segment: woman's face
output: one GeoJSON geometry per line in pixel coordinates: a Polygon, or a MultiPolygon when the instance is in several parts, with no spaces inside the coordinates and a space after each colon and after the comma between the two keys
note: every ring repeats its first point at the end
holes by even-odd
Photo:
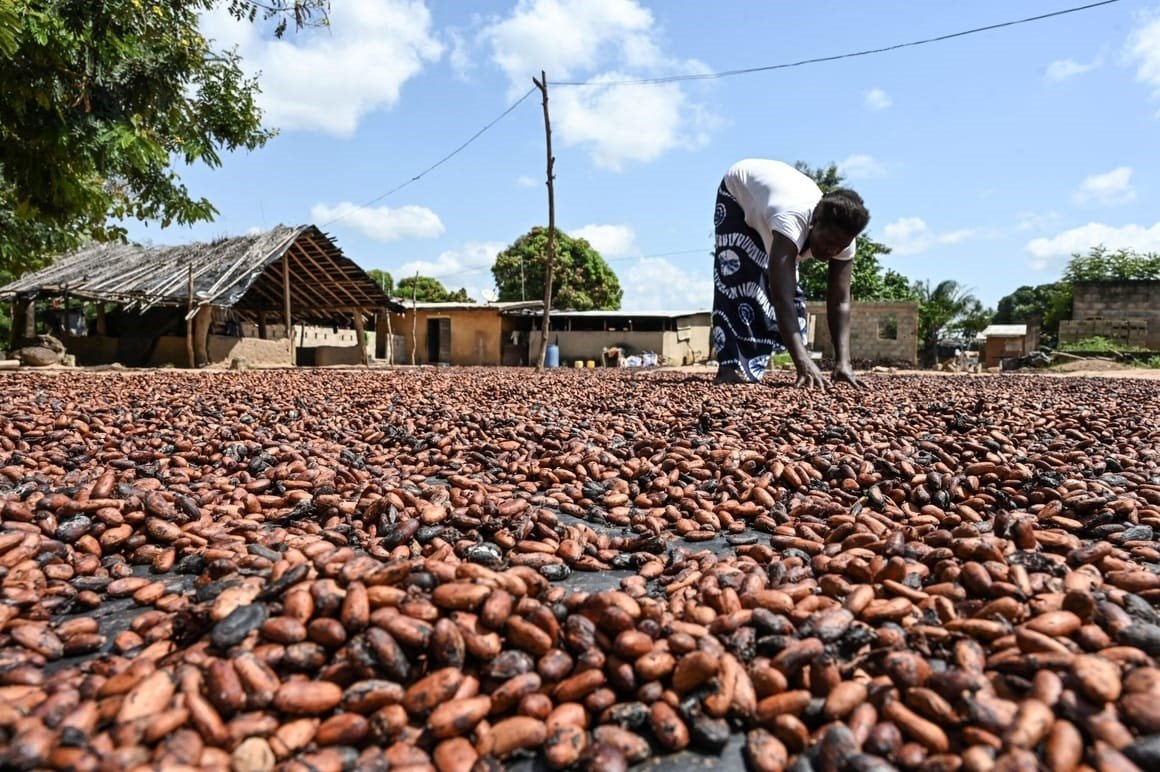
{"type": "Polygon", "coordinates": [[[813,225],[810,230],[809,247],[812,255],[817,259],[828,260],[832,259],[840,253],[849,245],[853,238],[847,234],[834,229],[830,229],[813,225]]]}

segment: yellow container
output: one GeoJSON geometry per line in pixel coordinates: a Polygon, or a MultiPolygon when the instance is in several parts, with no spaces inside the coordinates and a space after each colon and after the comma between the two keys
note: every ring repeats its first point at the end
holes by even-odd
{"type": "Polygon", "coordinates": [[[588,360],[587,363],[587,367],[590,369],[594,369],[596,365],[595,361],[593,360],[588,360]]]}

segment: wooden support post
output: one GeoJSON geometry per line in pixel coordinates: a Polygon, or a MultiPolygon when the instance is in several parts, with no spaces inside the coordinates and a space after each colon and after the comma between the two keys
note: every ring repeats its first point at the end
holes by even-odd
{"type": "Polygon", "coordinates": [[[208,344],[213,318],[213,308],[207,304],[199,307],[193,321],[193,343],[195,355],[196,366],[205,366],[210,364],[210,358],[208,344]]]}
{"type": "Polygon", "coordinates": [[[416,280],[412,285],[412,329],[411,336],[412,340],[411,355],[411,365],[416,366],[417,334],[417,283],[418,273],[416,273],[416,280]]]}
{"type": "Polygon", "coordinates": [[[550,321],[553,271],[555,254],[555,216],[554,193],[554,159],[552,153],[548,95],[548,84],[545,71],[542,70],[540,81],[533,78],[533,82],[541,91],[546,141],[547,169],[548,211],[549,216],[546,263],[544,281],[544,304],[541,343],[536,368],[541,371],[544,367],[550,331],[550,321]]]}
{"type": "Polygon", "coordinates": [[[266,311],[258,311],[258,335],[259,339],[267,339],[266,311]]]}
{"type": "Polygon", "coordinates": [[[363,366],[369,365],[366,347],[365,332],[362,308],[356,308],[353,315],[354,328],[359,352],[360,362],[363,366]]]}
{"type": "Polygon", "coordinates": [[[283,263],[284,320],[289,350],[290,366],[296,366],[296,359],[294,337],[292,328],[290,282],[290,253],[288,249],[282,258],[283,263]]]}
{"type": "Polygon", "coordinates": [[[96,336],[103,337],[107,336],[107,323],[105,302],[96,302],[96,336]]]}
{"type": "Polygon", "coordinates": [[[35,299],[30,296],[23,297],[17,296],[13,302],[13,320],[11,336],[12,336],[13,348],[18,348],[36,337],[35,314],[35,299]]]}
{"type": "Polygon", "coordinates": [[[194,338],[194,318],[190,315],[193,309],[194,295],[194,281],[192,264],[190,265],[188,273],[187,309],[186,332],[187,362],[189,368],[195,368],[197,364],[195,355],[194,338]]]}
{"type": "Polygon", "coordinates": [[[392,312],[389,306],[386,312],[387,326],[387,339],[385,349],[386,358],[389,366],[393,366],[394,360],[392,318],[392,312]]]}

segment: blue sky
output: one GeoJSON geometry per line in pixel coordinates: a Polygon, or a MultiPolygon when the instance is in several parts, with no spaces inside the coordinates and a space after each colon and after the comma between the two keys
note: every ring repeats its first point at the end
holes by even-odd
{"type": "Polygon", "coordinates": [[[1160,1],[1130,0],[1051,19],[882,54],[744,75],[643,86],[552,86],[555,81],[597,82],[722,72],[881,47],[1073,7],[1083,0],[817,0],[807,3],[778,0],[506,0],[333,0],[330,28],[289,34],[281,41],[220,14],[203,19],[204,30],[223,46],[236,46],[262,84],[267,123],[282,130],[263,150],[227,156],[223,168],[182,171],[192,193],[209,197],[221,212],[215,222],[186,229],[131,224],[129,237],[162,245],[209,239],[282,224],[317,223],[360,265],[403,275],[426,273],[481,300],[493,286],[489,269],[497,252],[547,217],[542,112],[536,92],[467,148],[416,182],[383,196],[442,158],[523,97],[542,68],[548,73],[556,166],[557,226],[594,243],[616,272],[625,291],[623,307],[644,310],[710,307],[712,209],[719,178],[732,162],[750,156],[839,164],[871,209],[870,235],[895,249],[882,263],[914,279],[959,280],[989,306],[1018,286],[1055,280],[1070,253],[1098,244],[1160,252],[1160,1]]]}

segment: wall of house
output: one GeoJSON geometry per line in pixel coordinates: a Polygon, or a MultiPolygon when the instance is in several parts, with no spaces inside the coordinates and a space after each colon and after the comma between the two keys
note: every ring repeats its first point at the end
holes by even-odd
{"type": "MultiPolygon", "coordinates": [[[[854,302],[851,307],[850,332],[851,358],[856,362],[866,361],[893,362],[918,365],[918,304],[913,302],[854,302]]],[[[829,357],[835,356],[827,320],[825,301],[807,302],[807,314],[811,320],[811,347],[829,357]]]]}
{"type": "Polygon", "coordinates": [[[1060,343],[1067,343],[1098,336],[1123,345],[1139,346],[1160,351],[1160,281],[1141,281],[1077,283],[1074,287],[1072,320],[1060,322],[1060,343]]]}
{"type": "Polygon", "coordinates": [[[1004,358],[1018,358],[1026,355],[1033,349],[1027,336],[1003,336],[989,335],[984,342],[983,353],[983,365],[988,368],[999,367],[1004,358]]]}
{"type": "Polygon", "coordinates": [[[116,360],[118,348],[117,338],[106,336],[61,336],[61,340],[69,354],[73,354],[76,358],[76,364],[80,366],[92,366],[112,363],[116,360]]]}
{"type": "MultiPolygon", "coordinates": [[[[220,365],[228,366],[233,359],[239,357],[244,358],[249,366],[291,366],[289,344],[285,338],[278,340],[267,340],[255,338],[239,338],[230,336],[210,335],[208,339],[208,352],[211,366],[220,365]]],[[[150,361],[151,366],[173,365],[184,368],[188,363],[187,342],[185,336],[164,336],[159,338],[150,361]]]]}
{"type": "MultiPolygon", "coordinates": [[[[449,318],[451,322],[451,365],[499,365],[501,361],[501,318],[495,309],[431,310],[416,309],[413,320],[411,310],[392,316],[391,326],[394,333],[403,337],[403,351],[396,350],[396,361],[410,364],[413,346],[415,364],[428,364],[427,324],[430,319],[449,318]],[[412,342],[412,326],[414,322],[415,338],[412,342]]],[[[379,319],[376,330],[376,353],[385,358],[387,326],[385,319],[379,319]]]]}
{"type": "Polygon", "coordinates": [[[1160,280],[1148,281],[1102,282],[1077,283],[1074,287],[1072,320],[1105,319],[1143,319],[1160,321],[1160,280]]]}
{"type": "Polygon", "coordinates": [[[1086,319],[1084,320],[1064,320],[1060,322],[1059,339],[1062,344],[1072,343],[1094,337],[1102,337],[1115,344],[1126,346],[1147,348],[1153,350],[1160,350],[1160,322],[1146,319],[1086,319]]]}
{"type": "MultiPolygon", "coordinates": [[[[551,330],[548,339],[559,344],[559,356],[562,366],[571,366],[574,361],[593,361],[599,366],[602,360],[601,355],[606,348],[625,347],[628,354],[655,353],[663,363],[692,364],[705,361],[709,358],[709,330],[707,326],[699,325],[680,332],[579,331],[551,330]]],[[[542,337],[539,330],[530,332],[530,348],[533,360],[537,356],[542,337]]]]}

